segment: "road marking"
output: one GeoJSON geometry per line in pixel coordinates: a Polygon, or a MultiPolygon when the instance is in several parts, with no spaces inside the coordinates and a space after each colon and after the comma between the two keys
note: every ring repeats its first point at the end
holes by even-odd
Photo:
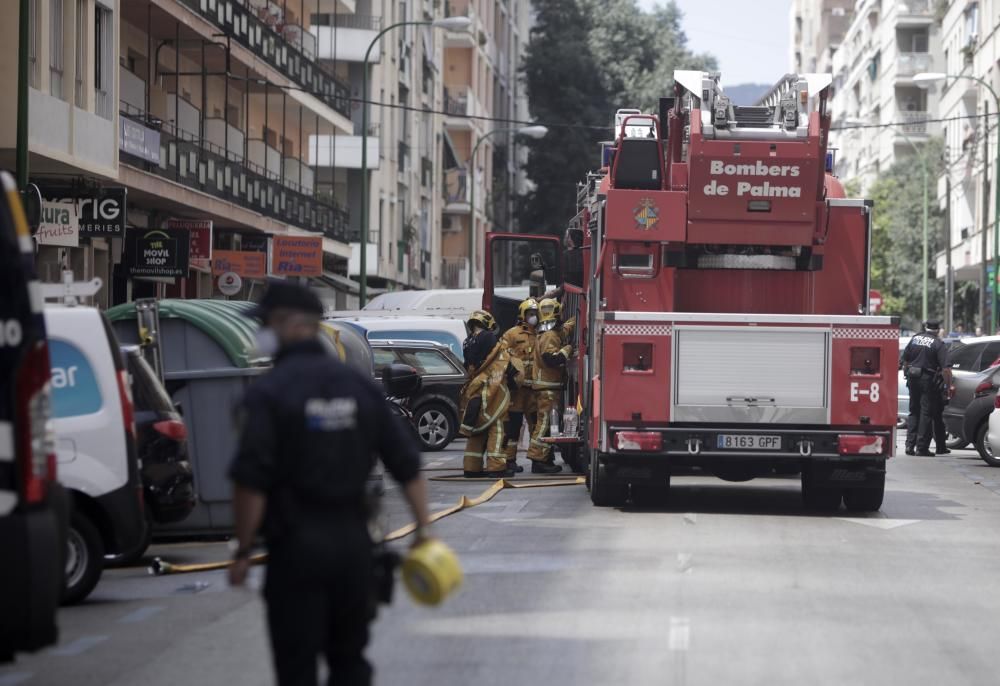
{"type": "Polygon", "coordinates": [[[684,652],[688,651],[690,644],[690,620],[686,617],[670,617],[669,647],[670,651],[679,652],[684,652]]]}
{"type": "Polygon", "coordinates": [[[16,672],[1,676],[0,677],[0,686],[15,686],[16,684],[20,684],[32,678],[34,674],[30,672],[16,672]]]}
{"type": "Polygon", "coordinates": [[[858,524],[884,530],[889,530],[912,524],[921,522],[923,520],[907,519],[873,518],[835,518],[843,521],[858,524]]]}
{"type": "Polygon", "coordinates": [[[116,621],[119,623],[135,623],[143,621],[165,609],[163,606],[145,606],[147,607],[142,607],[128,614],[116,621]]]}
{"type": "Polygon", "coordinates": [[[205,590],[211,586],[211,582],[201,581],[197,581],[180,586],[175,589],[175,593],[189,593],[196,594],[205,590]]]}
{"type": "Polygon", "coordinates": [[[74,656],[82,654],[94,646],[99,644],[107,640],[110,637],[106,635],[94,635],[90,636],[83,636],[70,643],[60,647],[50,650],[49,654],[55,656],[74,656]]]}

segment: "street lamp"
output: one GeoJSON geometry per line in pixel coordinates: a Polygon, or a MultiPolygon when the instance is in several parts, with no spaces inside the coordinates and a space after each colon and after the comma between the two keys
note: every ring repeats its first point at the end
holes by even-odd
{"type": "Polygon", "coordinates": [[[522,127],[515,127],[497,128],[483,135],[472,149],[469,160],[470,169],[469,173],[471,186],[470,191],[470,211],[468,247],[467,287],[471,289],[474,285],[474,254],[476,238],[475,231],[475,192],[476,186],[475,169],[475,157],[479,147],[482,143],[494,134],[506,132],[512,132],[535,139],[542,139],[548,132],[548,128],[541,125],[531,125],[522,127]]]}
{"type": "MultiPolygon", "coordinates": [[[[993,261],[994,283],[990,284],[994,293],[989,323],[984,329],[989,333],[995,333],[996,325],[999,294],[995,286],[1000,264],[1000,140],[998,140],[995,163],[995,169],[993,182],[995,198],[994,221],[994,248],[993,261]]],[[[925,86],[951,78],[956,79],[962,78],[974,81],[983,86],[992,96],[995,102],[998,124],[1000,124],[1000,97],[988,82],[976,76],[961,74],[956,75],[941,73],[924,72],[916,74],[913,78],[914,83],[920,86],[925,86]]],[[[987,258],[985,244],[983,253],[984,277],[988,274],[985,266],[987,258]]],[[[987,287],[987,279],[983,278],[983,288],[987,287]]]]}
{"type": "Polygon", "coordinates": [[[465,16],[456,16],[429,21],[406,21],[393,24],[380,31],[371,41],[366,51],[362,72],[362,113],[361,168],[362,174],[360,236],[360,264],[359,307],[364,308],[367,298],[367,256],[369,207],[367,156],[368,114],[368,68],[371,51],[382,36],[391,30],[405,26],[429,26],[450,31],[466,31],[472,24],[472,20],[465,16]]]}
{"type": "MultiPolygon", "coordinates": [[[[925,156],[903,128],[891,124],[881,125],[893,129],[900,133],[913,150],[921,166],[923,181],[923,208],[922,227],[923,239],[922,244],[923,248],[922,259],[922,323],[928,320],[928,287],[929,253],[928,244],[929,240],[928,221],[929,175],[925,156]]],[[[854,119],[848,119],[843,122],[847,127],[857,128],[867,126],[865,122],[854,119]]]]}

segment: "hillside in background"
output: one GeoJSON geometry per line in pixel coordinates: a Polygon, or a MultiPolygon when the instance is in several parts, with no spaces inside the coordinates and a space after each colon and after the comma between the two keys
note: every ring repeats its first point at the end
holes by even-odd
{"type": "Polygon", "coordinates": [[[745,106],[752,105],[761,97],[766,94],[773,84],[742,84],[733,86],[724,86],[724,91],[731,99],[735,105],[745,106]]]}

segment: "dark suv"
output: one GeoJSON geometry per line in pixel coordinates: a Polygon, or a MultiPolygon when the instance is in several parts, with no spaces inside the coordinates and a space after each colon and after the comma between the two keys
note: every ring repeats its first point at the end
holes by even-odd
{"type": "Polygon", "coordinates": [[[396,340],[370,340],[374,357],[376,376],[381,375],[383,369],[389,365],[399,363],[415,367],[423,380],[420,390],[410,400],[416,432],[425,451],[439,451],[447,447],[457,434],[459,393],[466,379],[462,363],[447,345],[430,341],[396,340]]]}

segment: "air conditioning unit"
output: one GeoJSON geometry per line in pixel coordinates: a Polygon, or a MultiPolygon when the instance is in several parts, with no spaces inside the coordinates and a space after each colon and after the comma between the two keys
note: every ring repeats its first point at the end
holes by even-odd
{"type": "Polygon", "coordinates": [[[455,225],[455,223],[451,216],[446,215],[442,217],[442,225],[441,223],[443,233],[453,233],[458,231],[459,227],[455,225]]]}

